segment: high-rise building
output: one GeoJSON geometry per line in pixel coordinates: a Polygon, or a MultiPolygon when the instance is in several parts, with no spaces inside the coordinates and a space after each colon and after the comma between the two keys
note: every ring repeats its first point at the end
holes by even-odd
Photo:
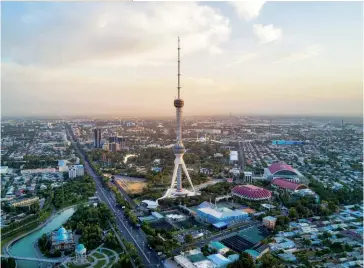
{"type": "Polygon", "coordinates": [[[82,176],[84,175],[84,166],[82,165],[74,165],[70,168],[69,169],[69,177],[70,179],[82,176]]]}
{"type": "Polygon", "coordinates": [[[94,130],[94,148],[101,148],[101,129],[97,128],[95,129],[94,130]]]}
{"type": "Polygon", "coordinates": [[[163,197],[162,197],[157,200],[170,197],[183,196],[192,196],[197,194],[193,185],[185,164],[183,157],[185,152],[185,148],[182,141],[182,129],[181,125],[182,109],[184,105],[184,101],[180,97],[180,88],[181,90],[180,81],[180,40],[178,37],[178,88],[178,98],[174,100],[174,105],[176,108],[176,130],[177,136],[176,143],[173,149],[175,155],[174,168],[173,172],[171,185],[163,197]],[[191,191],[182,188],[182,169],[191,187],[191,191]]]}
{"type": "Polygon", "coordinates": [[[125,137],[113,136],[108,139],[108,146],[107,150],[114,152],[119,151],[125,149],[125,137]]]}

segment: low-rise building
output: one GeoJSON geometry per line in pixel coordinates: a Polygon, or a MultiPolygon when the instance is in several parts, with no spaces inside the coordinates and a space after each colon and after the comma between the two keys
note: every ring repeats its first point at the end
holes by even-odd
{"type": "Polygon", "coordinates": [[[29,198],[18,200],[16,200],[10,204],[14,207],[18,207],[29,206],[39,201],[39,197],[32,197],[34,198],[29,198]]]}
{"type": "Polygon", "coordinates": [[[272,231],[275,227],[277,219],[276,217],[268,216],[267,216],[263,218],[263,225],[269,229],[272,229],[272,231]]]}
{"type": "Polygon", "coordinates": [[[211,243],[210,241],[209,247],[216,250],[218,254],[223,254],[227,253],[230,249],[221,243],[217,241],[212,241],[211,243]]]}

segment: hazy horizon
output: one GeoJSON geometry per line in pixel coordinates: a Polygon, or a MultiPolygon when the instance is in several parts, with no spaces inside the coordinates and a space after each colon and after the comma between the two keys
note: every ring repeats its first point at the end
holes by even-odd
{"type": "Polygon", "coordinates": [[[248,2],[155,2],[2,2],[2,76],[1,111],[3,117],[42,116],[126,116],[144,117],[175,116],[173,101],[177,93],[177,35],[181,38],[182,97],[185,101],[184,116],[230,115],[247,116],[317,116],[358,117],[363,115],[363,75],[362,2],[271,2],[256,1],[248,2]]]}

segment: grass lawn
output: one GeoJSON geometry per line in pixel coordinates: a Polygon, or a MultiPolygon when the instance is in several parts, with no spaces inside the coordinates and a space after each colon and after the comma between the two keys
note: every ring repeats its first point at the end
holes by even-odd
{"type": "Polygon", "coordinates": [[[93,267],[97,268],[101,268],[106,262],[105,258],[104,260],[99,260],[98,263],[93,267]]]}
{"type": "Polygon", "coordinates": [[[97,258],[98,259],[106,258],[102,255],[102,254],[98,252],[95,252],[91,255],[97,258]]]}
{"type": "Polygon", "coordinates": [[[109,250],[103,248],[102,250],[102,254],[103,253],[109,256],[110,257],[114,256],[114,255],[113,251],[109,250]]]}
{"type": "Polygon", "coordinates": [[[109,263],[108,267],[112,267],[116,262],[116,257],[114,256],[115,257],[110,257],[109,262],[109,263]]]}
{"type": "Polygon", "coordinates": [[[90,256],[87,256],[87,259],[91,264],[94,260],[94,258],[90,256]]]}

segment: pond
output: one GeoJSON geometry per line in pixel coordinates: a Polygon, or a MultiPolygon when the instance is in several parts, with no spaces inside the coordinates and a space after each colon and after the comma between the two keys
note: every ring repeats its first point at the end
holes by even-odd
{"type": "MultiPolygon", "coordinates": [[[[53,219],[40,229],[33,232],[22,238],[16,242],[12,244],[9,248],[9,253],[14,256],[29,257],[37,257],[37,251],[34,247],[34,243],[45,233],[48,233],[54,230],[59,228],[72,216],[75,211],[75,208],[70,208],[63,211],[59,214],[53,218],[53,219]]],[[[34,261],[27,261],[21,260],[23,261],[17,261],[18,268],[35,268],[40,267],[38,263],[34,261]]],[[[46,265],[42,266],[46,268],[46,265]]]]}

